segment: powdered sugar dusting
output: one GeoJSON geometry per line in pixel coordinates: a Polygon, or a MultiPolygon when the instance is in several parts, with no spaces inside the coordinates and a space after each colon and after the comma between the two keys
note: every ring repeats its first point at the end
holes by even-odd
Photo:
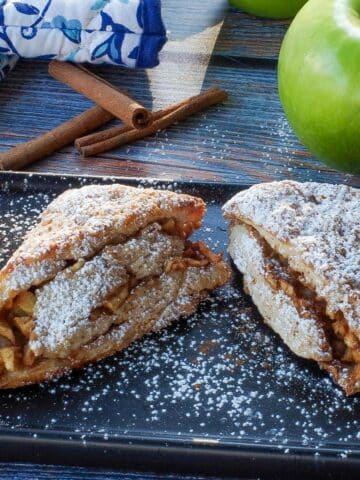
{"type": "Polygon", "coordinates": [[[247,221],[259,229],[262,236],[267,233],[277,241],[276,250],[289,259],[290,268],[305,274],[307,281],[321,298],[326,299],[329,317],[340,310],[351,328],[360,336],[360,191],[343,185],[335,185],[284,181],[257,185],[244,192],[237,195],[225,205],[225,212],[231,216],[247,221]],[[308,270],[304,271],[304,264],[310,266],[308,270]]]}
{"type": "Polygon", "coordinates": [[[321,323],[317,317],[308,312],[302,316],[297,310],[293,300],[282,290],[273,290],[268,282],[264,256],[261,246],[253,235],[242,225],[234,225],[231,230],[229,252],[239,270],[244,273],[244,280],[251,296],[261,312],[266,322],[278,333],[293,352],[302,357],[319,361],[328,361],[332,359],[332,353],[321,323]]]}
{"type": "Polygon", "coordinates": [[[168,191],[149,189],[139,189],[119,184],[112,185],[89,185],[79,189],[69,189],[55,199],[41,215],[39,224],[29,233],[3,269],[0,278],[0,290],[8,291],[7,282],[16,284],[19,290],[26,288],[31,284],[38,284],[45,280],[40,274],[43,273],[43,261],[47,266],[50,262],[54,267],[56,273],[55,265],[60,262],[89,257],[97,253],[109,243],[117,243],[132,235],[154,220],[172,217],[181,223],[200,221],[205,208],[202,201],[193,197],[178,195],[168,191]],[[21,268],[17,270],[18,264],[33,264],[33,282],[21,268]],[[16,277],[9,280],[9,276],[16,277]]]}
{"type": "Polygon", "coordinates": [[[26,290],[32,286],[50,279],[54,277],[58,271],[64,268],[66,264],[64,261],[43,261],[41,262],[33,262],[31,265],[19,264],[15,266],[13,273],[10,277],[6,277],[2,283],[0,291],[0,305],[13,296],[22,290],[26,290]]]}
{"type": "Polygon", "coordinates": [[[48,356],[64,356],[92,337],[93,323],[89,317],[92,310],[101,305],[105,298],[116,288],[126,283],[128,278],[125,268],[111,256],[102,253],[85,263],[79,271],[73,273],[71,267],[59,273],[53,280],[37,290],[36,295],[37,299],[34,314],[36,318],[34,332],[36,340],[30,342],[30,347],[34,352],[48,356]]]}
{"type": "MultiPolygon", "coordinates": [[[[340,457],[351,457],[360,448],[360,401],[358,397],[348,398],[312,363],[295,357],[270,329],[265,326],[240,287],[240,278],[236,275],[232,284],[215,292],[197,314],[165,331],[141,340],[119,355],[55,382],[38,387],[0,393],[0,421],[2,429],[24,429],[31,434],[34,428],[55,432],[68,432],[69,438],[90,442],[94,435],[102,437],[103,442],[119,437],[132,438],[140,435],[176,439],[214,439],[219,443],[212,448],[221,448],[225,442],[235,446],[245,444],[272,445],[291,455],[296,446],[309,447],[316,456],[321,455],[326,447],[332,446],[340,457]]],[[[33,193],[30,188],[9,205],[14,195],[3,193],[0,208],[3,216],[1,254],[4,261],[30,224],[34,215],[50,200],[41,193],[33,193]]],[[[221,217],[220,206],[232,192],[218,188],[209,190],[209,211],[200,237],[218,251],[226,248],[226,226],[221,217]]],[[[60,180],[58,189],[68,188],[70,180],[60,180]]],[[[190,194],[197,192],[189,187],[190,194]]]]}

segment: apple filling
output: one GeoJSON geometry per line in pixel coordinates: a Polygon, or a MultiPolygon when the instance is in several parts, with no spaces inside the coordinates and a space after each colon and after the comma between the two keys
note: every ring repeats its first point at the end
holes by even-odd
{"type": "Polygon", "coordinates": [[[14,299],[8,302],[0,313],[0,371],[15,371],[20,368],[34,366],[43,359],[62,358],[70,358],[82,347],[90,344],[97,338],[109,332],[114,326],[125,322],[134,315],[142,315],[144,322],[159,314],[176,296],[184,277],[184,272],[194,271],[194,283],[199,292],[207,289],[207,282],[200,270],[217,263],[221,260],[221,255],[214,255],[204,243],[186,241],[188,235],[200,225],[178,225],[174,219],[166,219],[165,221],[151,224],[132,237],[121,243],[106,246],[92,258],[82,259],[69,263],[66,268],[56,274],[52,279],[41,285],[19,293],[14,299]]]}
{"type": "Polygon", "coordinates": [[[349,328],[348,324],[345,320],[342,312],[337,312],[334,318],[330,318],[326,312],[326,303],[317,296],[315,291],[307,286],[302,275],[290,268],[287,260],[272,248],[259,234],[253,227],[247,227],[256,238],[261,245],[264,257],[264,264],[266,280],[274,291],[282,291],[291,298],[293,303],[302,316],[309,315],[316,319],[322,327],[326,335],[327,341],[331,347],[333,359],[342,362],[349,364],[360,362],[360,340],[349,328]]]}

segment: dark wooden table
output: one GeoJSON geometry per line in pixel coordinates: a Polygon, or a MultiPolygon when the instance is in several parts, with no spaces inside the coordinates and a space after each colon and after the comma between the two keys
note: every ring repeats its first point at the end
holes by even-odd
{"type": "Polygon", "coordinates": [[[5,464],[0,464],[0,480],[206,480],[202,477],[198,477],[182,476],[181,478],[173,475],[167,476],[153,474],[133,473],[99,472],[100,471],[81,468],[53,466],[31,465],[15,464],[11,465],[5,464]]]}
{"type": "MultiPolygon", "coordinates": [[[[150,108],[157,108],[195,93],[212,84],[218,84],[230,92],[230,98],[226,105],[214,108],[153,137],[108,153],[96,158],[81,159],[71,145],[47,159],[30,166],[30,170],[105,175],[117,175],[210,180],[220,182],[237,182],[246,184],[285,178],[339,182],[359,185],[359,177],[340,174],[315,160],[298,141],[290,129],[282,111],[277,92],[276,65],[278,53],[288,22],[255,19],[228,7],[226,0],[191,0],[185,1],[163,0],[164,17],[169,33],[170,40],[163,51],[161,65],[152,71],[130,71],[108,66],[93,68],[96,72],[130,93],[150,108]]],[[[3,150],[40,134],[79,113],[91,105],[89,101],[48,76],[46,63],[26,62],[19,65],[0,86],[0,149],[3,150]]]]}
{"type": "MultiPolygon", "coordinates": [[[[164,17],[169,33],[169,41],[162,53],[160,67],[150,71],[129,71],[112,67],[95,67],[94,71],[131,94],[150,108],[155,109],[193,94],[212,84],[220,85],[230,93],[230,99],[225,105],[214,108],[153,137],[95,158],[81,159],[71,145],[54,155],[31,166],[29,170],[43,172],[130,176],[212,181],[245,184],[288,178],[292,179],[337,182],[360,186],[360,177],[338,173],[314,159],[298,141],[289,127],[278,100],[276,68],[278,52],[289,22],[255,19],[228,7],[226,0],[186,0],[163,0],[164,17]]],[[[40,134],[88,108],[92,103],[48,76],[46,63],[22,62],[0,86],[0,151],[40,134]]],[[[22,466],[0,465],[0,478],[33,479],[135,479],[146,477],[131,476],[57,467],[22,466]]]]}

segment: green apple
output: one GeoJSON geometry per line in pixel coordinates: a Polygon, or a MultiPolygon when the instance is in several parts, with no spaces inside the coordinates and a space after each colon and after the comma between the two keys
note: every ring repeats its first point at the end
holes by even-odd
{"type": "Polygon", "coordinates": [[[275,18],[277,19],[294,17],[307,0],[229,0],[230,4],[245,11],[245,12],[262,17],[275,18]]]}
{"type": "Polygon", "coordinates": [[[312,153],[327,164],[340,170],[360,174],[360,0],[310,0],[299,13],[288,30],[281,49],[278,69],[280,98],[289,121],[299,138],[312,153]]]}

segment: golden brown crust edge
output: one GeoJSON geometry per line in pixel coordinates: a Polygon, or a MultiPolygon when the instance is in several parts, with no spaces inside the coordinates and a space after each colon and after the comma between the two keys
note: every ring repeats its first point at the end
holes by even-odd
{"type": "Polygon", "coordinates": [[[150,322],[142,323],[139,321],[130,321],[124,324],[117,326],[115,332],[119,335],[113,335],[114,332],[103,335],[89,344],[81,348],[77,354],[72,358],[62,359],[49,359],[33,367],[27,368],[13,372],[7,372],[0,377],[0,388],[5,389],[15,388],[38,383],[60,377],[65,373],[75,369],[79,369],[90,363],[94,363],[121,351],[129,346],[133,342],[150,333],[165,328],[177,319],[183,316],[188,316],[195,312],[200,302],[206,298],[209,291],[218,287],[226,283],[229,279],[231,275],[231,269],[225,262],[221,261],[219,263],[212,265],[213,273],[213,280],[208,279],[209,284],[207,289],[189,296],[187,302],[180,302],[176,304],[176,308],[171,316],[159,328],[157,317],[150,322]]]}
{"type": "Polygon", "coordinates": [[[173,217],[179,224],[188,225],[188,236],[194,229],[199,227],[206,210],[204,202],[199,198],[163,190],[141,189],[117,184],[100,186],[94,185],[66,191],[49,204],[48,208],[41,214],[40,223],[28,232],[22,244],[14,253],[0,273],[0,307],[18,292],[40,283],[53,276],[64,267],[66,260],[74,261],[94,255],[107,244],[129,237],[151,223],[173,217]]]}
{"type": "Polygon", "coordinates": [[[351,396],[360,393],[360,364],[346,364],[343,362],[336,360],[331,361],[333,362],[319,362],[320,367],[328,373],[330,374],[334,382],[340,386],[345,392],[347,396],[351,396]]]}

